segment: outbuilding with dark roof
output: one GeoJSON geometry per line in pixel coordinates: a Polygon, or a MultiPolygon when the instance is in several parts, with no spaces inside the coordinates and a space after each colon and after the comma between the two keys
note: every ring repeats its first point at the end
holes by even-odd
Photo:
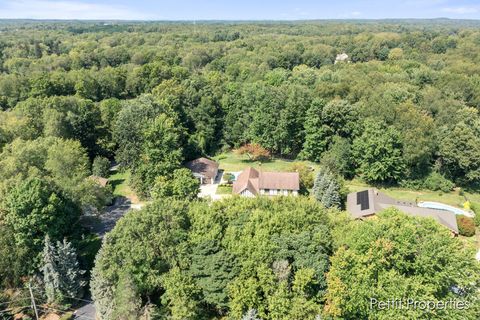
{"type": "Polygon", "coordinates": [[[190,161],[185,164],[185,167],[191,170],[194,176],[198,178],[202,184],[212,184],[214,183],[218,173],[219,164],[216,162],[206,158],[203,157],[190,161]]]}
{"type": "Polygon", "coordinates": [[[351,193],[347,196],[347,210],[354,218],[361,219],[374,215],[388,208],[393,207],[407,214],[414,216],[427,217],[432,218],[449,229],[455,234],[457,235],[459,231],[458,230],[456,215],[452,212],[443,210],[419,207],[415,202],[398,200],[390,197],[385,194],[378,191],[377,189],[372,188],[363,191],[351,193]]]}

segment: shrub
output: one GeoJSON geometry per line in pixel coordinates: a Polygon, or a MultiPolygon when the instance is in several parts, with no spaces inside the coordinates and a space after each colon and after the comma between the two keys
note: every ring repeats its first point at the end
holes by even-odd
{"type": "Polygon", "coordinates": [[[475,213],[474,221],[476,226],[480,226],[480,204],[479,204],[475,202],[471,202],[470,205],[471,210],[475,213]]]}
{"type": "Polygon", "coordinates": [[[475,235],[475,226],[474,219],[463,215],[457,215],[457,223],[459,230],[459,234],[463,236],[469,237],[475,235]]]}
{"type": "Polygon", "coordinates": [[[290,167],[288,171],[294,172],[298,172],[299,173],[300,183],[300,192],[303,194],[308,194],[310,189],[312,188],[314,184],[314,180],[313,169],[306,165],[306,164],[299,162],[294,162],[290,167]]]}
{"type": "Polygon", "coordinates": [[[255,143],[251,143],[243,146],[235,150],[235,154],[236,153],[241,155],[246,154],[251,161],[257,161],[268,160],[272,157],[269,151],[261,146],[261,145],[255,143]]]}
{"type": "Polygon", "coordinates": [[[72,312],[68,312],[64,314],[58,319],[61,320],[69,320],[74,319],[73,313],[72,312]]]}
{"type": "Polygon", "coordinates": [[[110,166],[110,162],[107,158],[99,156],[96,156],[94,160],[92,166],[92,174],[96,176],[103,177],[107,177],[109,173],[110,166]]]}
{"type": "Polygon", "coordinates": [[[450,192],[454,187],[454,183],[444,177],[444,176],[437,172],[431,172],[427,177],[424,182],[424,188],[431,190],[436,191],[450,192]]]}
{"type": "Polygon", "coordinates": [[[227,181],[228,184],[232,184],[235,179],[235,176],[231,173],[225,173],[223,177],[225,181],[227,181]]]}

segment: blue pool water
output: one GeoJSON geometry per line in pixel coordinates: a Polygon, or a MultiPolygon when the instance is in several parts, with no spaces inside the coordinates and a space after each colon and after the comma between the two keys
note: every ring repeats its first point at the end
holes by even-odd
{"type": "Polygon", "coordinates": [[[473,216],[473,214],[465,210],[448,205],[442,203],[434,202],[419,202],[418,205],[420,207],[435,209],[444,210],[452,212],[458,215],[465,215],[471,217],[473,216]]]}

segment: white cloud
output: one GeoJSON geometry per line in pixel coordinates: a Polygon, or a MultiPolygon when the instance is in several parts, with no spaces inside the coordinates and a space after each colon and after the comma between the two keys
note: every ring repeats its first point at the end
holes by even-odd
{"type": "Polygon", "coordinates": [[[15,18],[38,19],[92,19],[134,20],[142,20],[155,19],[151,15],[120,5],[114,5],[90,3],[79,0],[72,1],[68,0],[55,1],[53,0],[7,0],[2,5],[0,1],[0,18],[15,19],[15,18]]]}
{"type": "Polygon", "coordinates": [[[362,13],[358,11],[354,11],[349,14],[353,17],[357,17],[361,15],[362,13]]]}
{"type": "Polygon", "coordinates": [[[480,12],[480,9],[477,7],[468,7],[464,6],[466,7],[448,7],[442,8],[442,11],[447,13],[460,14],[469,14],[476,13],[480,12]]]}

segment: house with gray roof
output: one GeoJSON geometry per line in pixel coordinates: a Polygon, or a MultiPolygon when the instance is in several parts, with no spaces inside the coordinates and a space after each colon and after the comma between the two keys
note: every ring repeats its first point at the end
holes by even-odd
{"type": "Polygon", "coordinates": [[[414,202],[399,200],[390,197],[385,194],[378,191],[377,189],[372,188],[363,191],[351,193],[347,196],[347,210],[355,219],[361,219],[369,217],[388,208],[393,207],[405,213],[413,216],[426,217],[432,218],[450,230],[456,235],[459,233],[457,224],[456,215],[452,212],[443,210],[419,207],[414,202]]]}

